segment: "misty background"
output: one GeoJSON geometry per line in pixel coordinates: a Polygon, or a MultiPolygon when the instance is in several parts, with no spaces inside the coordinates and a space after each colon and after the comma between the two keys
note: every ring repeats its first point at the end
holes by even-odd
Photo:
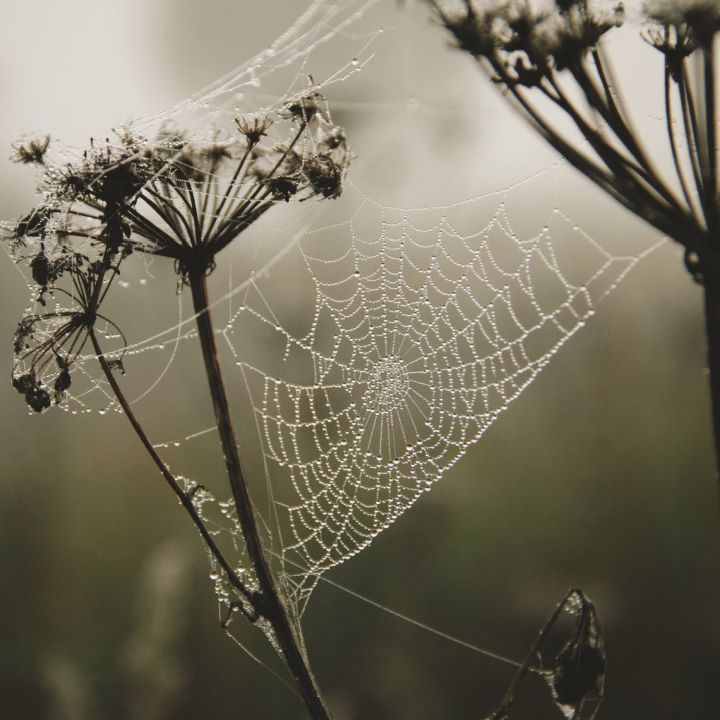
{"type": "MultiPolygon", "coordinates": [[[[520,660],[568,587],[582,587],[596,603],[607,638],[607,696],[598,718],[710,717],[719,705],[720,506],[714,473],[700,292],[686,275],[679,250],[668,243],[645,259],[472,450],[427,494],[367,549],[328,576],[386,606],[483,648],[520,660]]],[[[0,261],[3,295],[0,405],[0,709],[6,718],[67,720],[255,717],[273,719],[304,717],[300,704],[267,670],[254,662],[222,633],[201,541],[157,475],[122,416],[31,415],[10,384],[12,333],[27,304],[28,288],[8,257],[0,261]]],[[[0,157],[10,155],[13,140],[35,130],[77,145],[107,134],[119,121],[164,110],[268,46],[292,21],[306,3],[157,0],[0,2],[0,157]]],[[[360,168],[351,178],[364,193],[385,203],[417,207],[455,201],[507,187],[557,160],[513,113],[470,59],[449,48],[447,36],[431,22],[423,4],[385,2],[374,17],[386,27],[375,64],[328,93],[335,120],[345,125],[360,168]]],[[[389,614],[321,582],[304,617],[305,636],[318,680],[338,719],[482,718],[496,707],[513,675],[514,669],[422,631],[389,614]]],[[[554,183],[511,209],[519,222],[539,224],[555,203],[591,235],[616,247],[648,247],[657,236],[562,165],[554,183]]],[[[196,384],[153,393],[141,410],[160,440],[167,423],[211,415],[198,353],[186,342],[179,366],[196,384]]],[[[640,119],[654,125],[651,103],[652,65],[630,29],[618,39],[619,73],[642,110],[640,119]]],[[[16,219],[34,204],[33,171],[0,161],[0,219],[16,219]]],[[[546,688],[529,679],[513,717],[558,718],[546,688]]],[[[237,627],[239,638],[275,668],[264,638],[249,627],[237,627]]],[[[199,456],[190,448],[173,457],[173,464],[210,467],[218,458],[199,456]]],[[[244,445],[260,443],[253,428],[246,429],[244,445]]]]}

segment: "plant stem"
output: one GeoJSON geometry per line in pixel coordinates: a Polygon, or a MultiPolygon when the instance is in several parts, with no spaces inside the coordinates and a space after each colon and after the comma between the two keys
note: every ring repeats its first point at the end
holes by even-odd
{"type": "Polygon", "coordinates": [[[720,486],[720,285],[711,277],[704,275],[704,284],[705,318],[707,341],[707,359],[709,376],[716,468],[719,486],[720,486]]]}
{"type": "Polygon", "coordinates": [[[211,553],[224,571],[231,585],[252,604],[254,595],[247,589],[224,557],[210,534],[187,493],[182,490],[175,478],[150,442],[121,389],[99,344],[94,329],[90,328],[89,335],[98,360],[115,396],[144,447],[167,483],[191,517],[193,522],[211,553]]]}
{"type": "Polygon", "coordinates": [[[288,667],[296,681],[306,706],[313,720],[331,720],[331,716],[322,699],[305,653],[302,648],[298,631],[278,590],[264,551],[246,482],[243,473],[223,378],[221,372],[208,301],[205,265],[200,265],[189,270],[188,275],[204,362],[229,481],[246,547],[260,588],[260,597],[254,603],[256,609],[271,625],[281,652],[288,667]]]}
{"type": "Polygon", "coordinates": [[[707,220],[708,227],[711,232],[716,234],[720,220],[718,205],[718,188],[717,127],[716,76],[715,68],[717,55],[715,39],[712,39],[710,48],[703,54],[704,105],[705,115],[705,140],[707,157],[708,175],[706,186],[708,209],[710,216],[707,220]]]}

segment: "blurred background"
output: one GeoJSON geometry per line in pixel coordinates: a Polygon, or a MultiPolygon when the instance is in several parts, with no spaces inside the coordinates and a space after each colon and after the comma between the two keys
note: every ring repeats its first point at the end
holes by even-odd
{"type": "MultiPolygon", "coordinates": [[[[720,704],[720,557],[720,506],[713,467],[700,292],[686,276],[679,251],[668,243],[642,261],[587,325],[452,471],[366,550],[328,576],[387,607],[489,650],[520,660],[568,587],[582,587],[596,603],[606,634],[608,658],[607,696],[598,718],[711,717],[720,704]]],[[[7,257],[0,265],[3,292],[0,337],[8,338],[0,362],[8,382],[1,384],[0,565],[0,711],[4,718],[68,720],[255,717],[273,719],[304,717],[300,704],[266,669],[253,661],[221,632],[205,555],[198,539],[119,415],[73,417],[58,411],[31,417],[10,383],[12,333],[27,304],[27,284],[7,257]]],[[[289,25],[304,4],[176,0],[77,0],[70,4],[1,0],[0,91],[0,146],[9,157],[11,142],[35,130],[74,144],[105,135],[119,121],[164,110],[266,47],[289,25]]],[[[366,27],[385,27],[376,58],[360,75],[328,91],[336,120],[345,125],[358,159],[353,184],[382,203],[417,207],[452,202],[505,187],[554,164],[556,158],[518,120],[471,61],[452,49],[421,3],[384,2],[366,20],[366,27]]],[[[338,719],[479,718],[493,710],[513,676],[513,669],[419,629],[386,612],[321,582],[303,617],[307,643],[319,681],[338,719]]],[[[567,168],[559,166],[545,192],[507,199],[517,223],[539,228],[555,203],[597,240],[635,253],[658,238],[567,168]]],[[[198,357],[188,342],[177,365],[198,383],[157,389],[141,406],[157,440],[178,436],[184,417],[195,431],[210,414],[198,357]]],[[[617,35],[618,68],[643,122],[656,127],[649,88],[655,69],[632,28],[617,35]]],[[[33,171],[0,161],[0,219],[15,219],[33,205],[33,171]]],[[[516,718],[558,718],[546,688],[531,679],[517,700],[516,718]]],[[[216,449],[209,443],[173,454],[173,467],[213,468],[216,449]]],[[[272,667],[278,668],[259,633],[238,626],[238,637],[272,667]]],[[[258,437],[250,427],[242,443],[257,447],[258,437]]]]}

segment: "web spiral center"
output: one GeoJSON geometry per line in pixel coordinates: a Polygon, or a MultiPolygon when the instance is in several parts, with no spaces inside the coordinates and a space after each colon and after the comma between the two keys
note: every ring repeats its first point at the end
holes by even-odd
{"type": "Polygon", "coordinates": [[[387,414],[402,407],[409,390],[409,380],[407,367],[403,360],[395,354],[381,358],[370,372],[370,377],[365,397],[365,406],[373,412],[380,414],[387,414]]]}

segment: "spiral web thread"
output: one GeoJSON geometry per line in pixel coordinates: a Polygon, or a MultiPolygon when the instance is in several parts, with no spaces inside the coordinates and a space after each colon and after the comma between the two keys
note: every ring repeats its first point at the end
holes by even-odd
{"type": "MultiPolygon", "coordinates": [[[[414,209],[392,207],[374,199],[354,180],[355,164],[344,196],[323,228],[318,221],[325,203],[305,203],[274,227],[284,244],[266,260],[250,259],[255,268],[248,278],[248,268],[213,305],[216,320],[224,311],[228,320],[219,330],[250,400],[261,446],[268,503],[257,508],[288,599],[299,618],[320,575],[367,547],[460,459],[594,313],[597,306],[653,247],[626,254],[612,253],[556,206],[534,231],[516,231],[512,199],[554,183],[554,168],[490,193],[449,205],[414,209]],[[310,309],[287,300],[282,277],[306,288],[310,309]],[[247,348],[265,343],[266,357],[257,360],[247,348]]],[[[164,113],[133,122],[132,127],[151,136],[169,123],[188,128],[199,144],[213,138],[240,112],[263,112],[283,106],[313,85],[322,91],[351,79],[371,62],[382,32],[375,16],[376,0],[317,1],[310,4],[295,24],[264,52],[192,98],[164,113]],[[332,57],[342,47],[342,61],[322,77],[307,78],[324,51],[332,57]]],[[[103,335],[107,358],[152,358],[133,399],[139,402],[158,387],[176,363],[182,344],[197,337],[178,294],[176,322],[130,344],[109,325],[103,335]]],[[[253,585],[231,499],[221,500],[192,480],[179,476],[208,526],[230,546],[239,575],[253,585]]],[[[101,412],[120,409],[104,379],[98,375],[95,355],[86,352],[75,364],[75,376],[63,407],[74,413],[90,412],[100,398],[101,412]]],[[[161,451],[210,435],[216,428],[205,427],[155,445],[161,451]]],[[[230,605],[234,593],[215,568],[211,575],[222,605],[230,605]]],[[[153,276],[155,260],[146,258],[142,286],[153,276]]],[[[54,332],[53,320],[47,321],[47,338],[54,332]]]]}

